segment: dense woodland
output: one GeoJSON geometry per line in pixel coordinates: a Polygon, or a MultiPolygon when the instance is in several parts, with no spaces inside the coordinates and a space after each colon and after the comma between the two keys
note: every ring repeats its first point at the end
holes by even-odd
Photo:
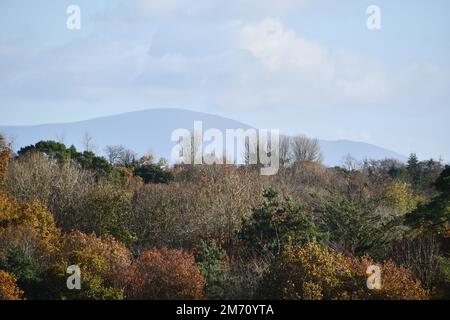
{"type": "Polygon", "coordinates": [[[450,229],[450,168],[437,160],[420,161],[412,154],[406,164],[392,159],[357,162],[349,156],[340,167],[328,168],[322,165],[319,147],[315,141],[298,137],[284,140],[283,166],[275,176],[262,176],[257,165],[238,166],[232,165],[168,165],[164,158],[157,161],[150,155],[139,158],[132,151],[120,146],[109,146],[103,158],[88,149],[82,152],[54,141],[42,141],[13,153],[4,140],[0,140],[0,299],[450,299],[450,229]],[[66,285],[67,266],[77,265],[81,268],[82,290],[69,290],[66,285]],[[382,287],[378,290],[368,290],[366,269],[370,264],[381,267],[382,287]]]}

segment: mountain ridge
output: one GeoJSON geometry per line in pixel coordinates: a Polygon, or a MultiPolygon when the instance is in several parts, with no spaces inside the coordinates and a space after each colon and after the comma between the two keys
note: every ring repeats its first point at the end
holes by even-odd
{"type": "MultiPolygon", "coordinates": [[[[96,151],[102,154],[104,149],[107,145],[123,145],[141,155],[148,152],[152,152],[157,156],[169,157],[172,149],[176,143],[170,140],[171,133],[176,129],[181,128],[192,130],[194,121],[199,120],[203,122],[204,130],[211,128],[217,128],[223,132],[227,129],[248,129],[253,127],[242,122],[221,116],[207,113],[175,108],[154,108],[117,114],[73,122],[59,123],[51,123],[35,125],[0,126],[0,132],[15,141],[14,150],[25,146],[33,144],[41,140],[59,140],[68,145],[74,145],[81,150],[83,136],[87,133],[93,137],[94,144],[98,147],[96,151]]],[[[394,151],[364,142],[348,140],[320,140],[321,147],[324,155],[324,164],[330,166],[339,165],[347,154],[351,154],[356,160],[392,158],[405,161],[406,157],[394,151]]]]}

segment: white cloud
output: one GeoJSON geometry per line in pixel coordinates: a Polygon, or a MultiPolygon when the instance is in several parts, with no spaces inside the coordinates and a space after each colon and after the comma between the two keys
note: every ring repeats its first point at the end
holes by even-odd
{"type": "Polygon", "coordinates": [[[330,60],[325,50],[317,44],[298,37],[293,30],[286,29],[279,20],[271,18],[267,18],[261,22],[256,24],[243,24],[241,31],[241,43],[244,48],[248,50],[257,58],[271,71],[287,70],[293,68],[300,71],[315,72],[319,71],[323,75],[331,72],[329,61],[330,60]]]}
{"type": "MultiPolygon", "coordinates": [[[[325,96],[332,96],[334,100],[348,100],[359,103],[373,103],[385,99],[391,92],[392,85],[380,67],[354,54],[346,52],[334,52],[324,46],[304,38],[299,37],[294,30],[285,27],[279,19],[267,18],[255,24],[240,24],[239,42],[241,46],[259,60],[268,73],[277,73],[277,79],[285,75],[285,79],[292,80],[293,75],[297,82],[306,84],[309,91],[314,90],[316,101],[320,101],[325,96]]],[[[299,99],[301,99],[301,95],[296,88],[291,88],[300,94],[299,99]]]]}

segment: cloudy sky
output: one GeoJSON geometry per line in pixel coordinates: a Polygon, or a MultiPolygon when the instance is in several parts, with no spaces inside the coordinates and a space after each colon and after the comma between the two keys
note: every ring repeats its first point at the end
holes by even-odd
{"type": "Polygon", "coordinates": [[[450,1],[446,0],[200,0],[76,0],[66,1],[0,0],[0,125],[34,124],[75,121],[136,110],[163,107],[183,108],[227,116],[258,127],[278,128],[287,133],[301,133],[325,139],[348,139],[373,143],[405,154],[416,152],[421,157],[450,159],[450,61],[450,1]],[[67,7],[73,3],[81,8],[81,30],[70,30],[66,27],[67,7]],[[366,25],[368,6],[373,4],[381,8],[381,30],[369,30],[366,25]]]}

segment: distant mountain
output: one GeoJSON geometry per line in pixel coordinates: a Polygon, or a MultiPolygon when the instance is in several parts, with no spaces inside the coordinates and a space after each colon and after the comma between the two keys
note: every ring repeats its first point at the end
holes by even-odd
{"type": "MultiPolygon", "coordinates": [[[[193,131],[193,122],[200,119],[203,123],[203,130],[210,128],[216,128],[223,132],[227,129],[247,129],[251,127],[241,122],[219,116],[203,113],[178,109],[152,109],[148,110],[132,112],[73,123],[49,124],[30,126],[0,126],[0,132],[13,140],[15,149],[35,143],[41,140],[58,140],[63,142],[67,145],[74,145],[81,150],[83,137],[87,133],[93,138],[93,142],[97,147],[97,152],[102,153],[107,145],[123,145],[141,155],[150,152],[158,156],[170,157],[170,153],[175,143],[170,139],[173,131],[179,128],[183,128],[193,131]]],[[[324,163],[329,166],[341,164],[342,160],[346,155],[351,154],[356,160],[393,158],[404,161],[406,157],[392,151],[370,144],[345,140],[333,141],[322,140],[321,145],[324,156],[324,163]]]]}
{"type": "Polygon", "coordinates": [[[367,143],[344,140],[329,141],[327,140],[320,140],[321,148],[324,154],[324,163],[329,166],[340,165],[345,157],[351,155],[355,159],[360,161],[366,159],[370,159],[379,160],[388,158],[391,159],[396,159],[403,162],[407,162],[407,157],[393,151],[367,143]]]}

